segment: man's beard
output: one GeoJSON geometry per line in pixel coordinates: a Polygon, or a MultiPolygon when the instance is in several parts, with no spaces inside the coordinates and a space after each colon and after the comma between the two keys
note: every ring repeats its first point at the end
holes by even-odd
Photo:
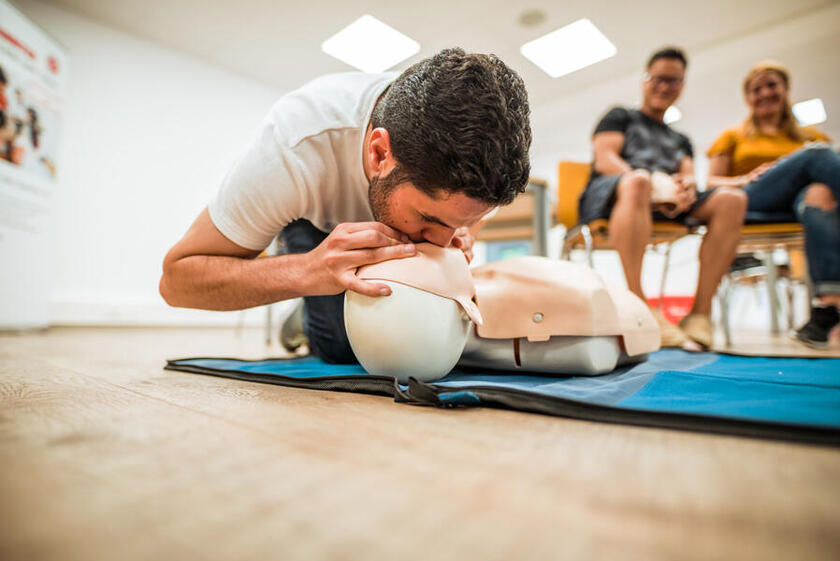
{"type": "Polygon", "coordinates": [[[369,204],[375,220],[387,224],[390,218],[390,213],[388,208],[388,204],[390,197],[390,192],[383,183],[387,182],[387,180],[382,180],[378,175],[371,178],[369,184],[369,204]]]}
{"type": "Polygon", "coordinates": [[[378,174],[372,177],[369,182],[369,203],[375,220],[393,227],[392,224],[392,218],[389,207],[389,203],[392,193],[397,186],[404,181],[403,175],[399,165],[396,165],[387,176],[382,177],[378,174]]]}

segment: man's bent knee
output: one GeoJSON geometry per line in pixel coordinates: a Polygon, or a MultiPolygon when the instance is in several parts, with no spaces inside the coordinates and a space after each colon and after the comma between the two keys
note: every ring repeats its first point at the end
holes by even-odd
{"type": "Polygon", "coordinates": [[[709,197],[692,215],[693,218],[699,219],[705,221],[709,221],[715,216],[719,216],[724,218],[728,218],[728,222],[735,223],[738,227],[743,222],[746,212],[748,204],[748,198],[746,194],[743,190],[723,187],[717,189],[709,197]]]}
{"type": "Polygon", "coordinates": [[[626,201],[640,207],[649,206],[651,198],[652,186],[651,184],[650,173],[644,170],[634,170],[634,171],[623,174],[618,184],[617,191],[617,200],[622,201],[626,201]]]}

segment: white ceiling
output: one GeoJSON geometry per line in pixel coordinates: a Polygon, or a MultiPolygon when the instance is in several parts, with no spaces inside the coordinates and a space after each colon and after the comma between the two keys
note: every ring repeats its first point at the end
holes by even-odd
{"type": "MultiPolygon", "coordinates": [[[[773,56],[793,67],[796,92],[823,96],[830,115],[840,112],[840,62],[840,0],[783,0],[737,1],[732,0],[607,2],[602,0],[532,1],[488,0],[478,1],[427,0],[409,3],[379,0],[304,2],[261,0],[106,0],[55,0],[51,2],[94,20],[191,55],[224,68],[274,86],[285,92],[320,74],[351,69],[320,51],[321,42],[366,12],[422,43],[421,53],[398,66],[398,70],[445,47],[457,45],[477,52],[494,52],[520,73],[527,84],[534,114],[535,141],[534,148],[535,168],[547,175],[557,158],[585,156],[589,132],[599,114],[614,102],[635,103],[639,75],[649,52],[667,43],[683,46],[691,57],[689,80],[681,107],[685,118],[678,125],[690,134],[701,149],[722,126],[744,118],[739,91],[740,77],[753,60],[773,56]],[[559,79],[550,78],[519,54],[519,45],[582,17],[588,17],[619,48],[617,56],[559,79]],[[517,20],[523,12],[536,9],[546,12],[545,21],[533,27],[522,27],[517,20]],[[713,118],[708,115],[710,100],[715,100],[713,118]]],[[[838,129],[840,120],[835,116],[828,129],[838,129]]]]}

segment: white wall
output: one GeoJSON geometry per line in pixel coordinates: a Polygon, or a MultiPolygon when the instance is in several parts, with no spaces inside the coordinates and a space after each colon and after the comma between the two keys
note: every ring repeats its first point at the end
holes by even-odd
{"type": "MultiPolygon", "coordinates": [[[[53,259],[54,278],[50,300],[52,324],[229,323],[239,320],[239,314],[170,309],[159,296],[157,289],[163,256],[214,194],[222,177],[272,104],[283,92],[104,26],[55,7],[31,1],[15,2],[27,15],[70,50],[71,69],[60,158],[53,248],[45,258],[53,259]]],[[[249,321],[263,321],[256,309],[248,314],[249,321]]]]}

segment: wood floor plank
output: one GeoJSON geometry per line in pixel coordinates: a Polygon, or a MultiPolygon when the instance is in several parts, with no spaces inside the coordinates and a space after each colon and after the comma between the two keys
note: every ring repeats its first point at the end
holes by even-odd
{"type": "Polygon", "coordinates": [[[401,405],[383,397],[300,390],[160,370],[165,357],[209,354],[258,357],[265,352],[258,335],[240,341],[222,330],[63,329],[40,335],[0,336],[0,534],[0,559],[274,559],[512,559],[579,558],[594,559],[837,559],[840,545],[840,451],[835,449],[576,421],[498,410],[439,410],[401,405]]]}

